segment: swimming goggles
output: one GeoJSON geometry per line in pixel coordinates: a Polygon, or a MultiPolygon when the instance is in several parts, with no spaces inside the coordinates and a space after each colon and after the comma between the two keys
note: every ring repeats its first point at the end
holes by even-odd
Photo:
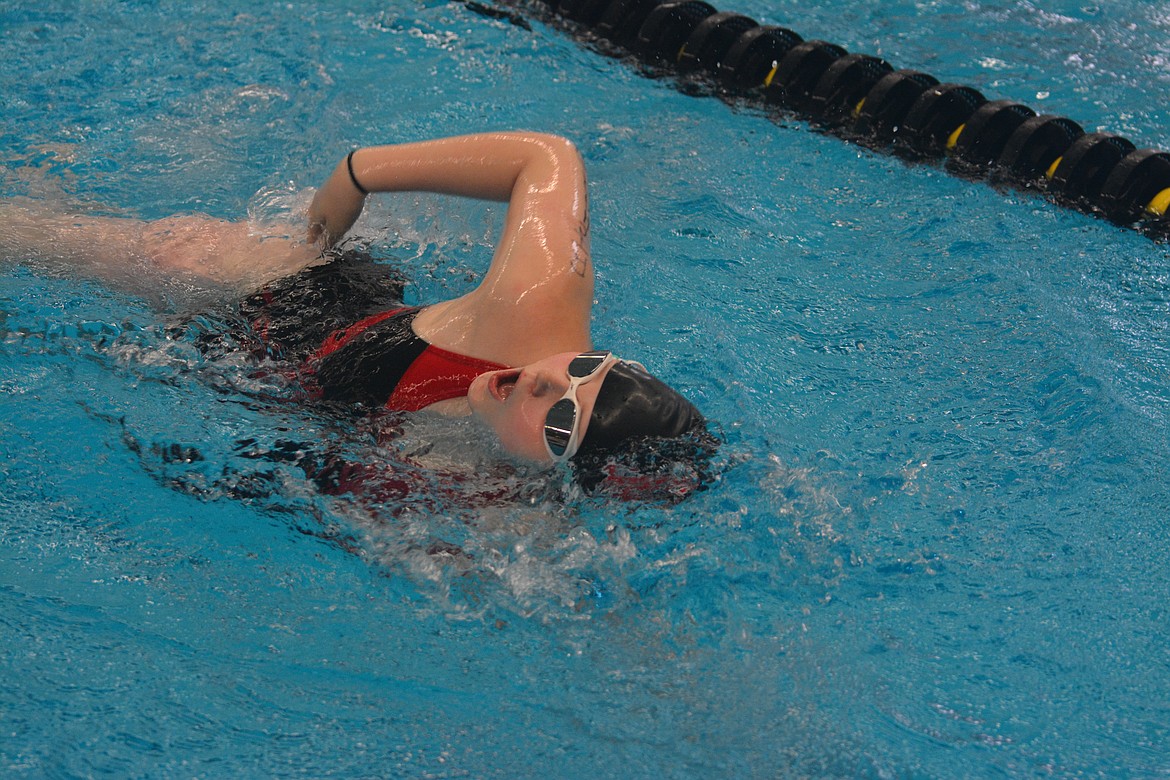
{"type": "Polygon", "coordinates": [[[544,440],[547,452],[555,463],[570,459],[576,453],[580,443],[580,408],[577,398],[577,388],[599,376],[605,368],[620,361],[608,351],[593,351],[579,354],[568,365],[567,372],[570,382],[569,387],[561,398],[554,403],[547,414],[544,426],[544,440]]]}

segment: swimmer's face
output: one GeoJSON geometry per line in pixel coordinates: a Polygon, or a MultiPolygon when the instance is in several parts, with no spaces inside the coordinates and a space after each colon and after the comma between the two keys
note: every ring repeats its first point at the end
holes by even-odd
{"type": "MultiPolygon", "coordinates": [[[[478,376],[469,387],[468,400],[473,414],[486,423],[495,431],[504,447],[511,453],[529,460],[547,464],[552,462],[544,445],[544,424],[550,408],[563,397],[570,384],[568,365],[581,352],[565,352],[519,368],[491,372],[478,376]]],[[[602,373],[595,378],[578,386],[576,391],[580,436],[583,440],[603,380],[610,367],[606,366],[602,373]]]]}

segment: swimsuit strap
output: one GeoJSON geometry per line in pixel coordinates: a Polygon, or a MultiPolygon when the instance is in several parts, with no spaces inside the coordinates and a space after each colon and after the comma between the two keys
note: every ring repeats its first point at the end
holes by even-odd
{"type": "Polygon", "coordinates": [[[386,404],[388,408],[407,411],[417,411],[437,402],[466,396],[472,381],[481,374],[509,367],[498,363],[453,352],[428,344],[423,353],[416,358],[400,379],[386,404]]]}

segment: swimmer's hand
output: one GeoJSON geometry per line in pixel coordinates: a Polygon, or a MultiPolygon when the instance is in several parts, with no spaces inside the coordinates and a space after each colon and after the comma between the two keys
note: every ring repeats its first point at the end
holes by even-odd
{"type": "Polygon", "coordinates": [[[366,194],[351,174],[352,157],[346,157],[338,165],[316,194],[308,209],[308,239],[310,243],[322,242],[326,248],[334,246],[352,226],[360,215],[364,206],[366,194]]]}

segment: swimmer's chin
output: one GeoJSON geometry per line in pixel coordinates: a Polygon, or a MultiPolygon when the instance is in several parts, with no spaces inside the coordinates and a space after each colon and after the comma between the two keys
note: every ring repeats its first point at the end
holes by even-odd
{"type": "Polygon", "coordinates": [[[488,374],[480,374],[474,378],[469,386],[465,400],[469,414],[478,418],[480,416],[488,397],[488,374]]]}

